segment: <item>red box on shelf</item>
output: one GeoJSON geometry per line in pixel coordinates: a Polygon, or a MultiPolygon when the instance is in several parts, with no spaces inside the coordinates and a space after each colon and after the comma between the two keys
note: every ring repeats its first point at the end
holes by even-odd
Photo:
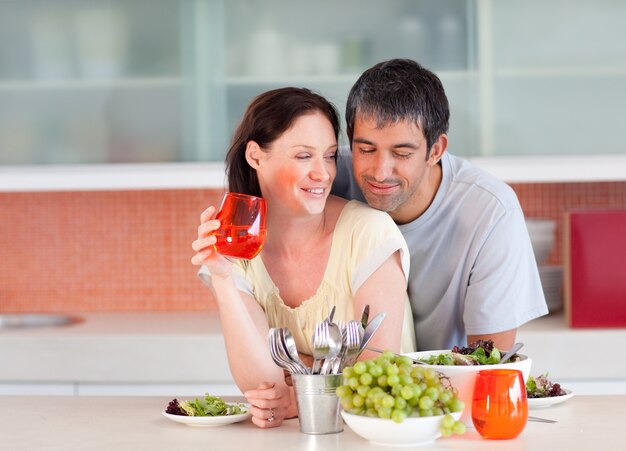
{"type": "Polygon", "coordinates": [[[565,224],[565,260],[565,312],[571,327],[626,327],[626,210],[573,210],[567,214],[565,224]]]}

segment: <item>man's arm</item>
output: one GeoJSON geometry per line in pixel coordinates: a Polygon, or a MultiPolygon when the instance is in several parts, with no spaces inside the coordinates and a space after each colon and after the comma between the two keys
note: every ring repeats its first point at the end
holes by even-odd
{"type": "Polygon", "coordinates": [[[528,321],[548,313],[536,263],[521,209],[511,209],[503,216],[490,231],[474,263],[472,272],[465,299],[464,319],[468,343],[478,339],[491,339],[499,349],[508,350],[514,344],[517,328],[528,321]]]}
{"type": "Polygon", "coordinates": [[[475,335],[468,335],[467,340],[468,344],[472,343],[478,340],[491,340],[494,342],[494,346],[501,350],[509,350],[513,345],[515,341],[516,335],[516,329],[512,329],[503,332],[491,334],[475,335]]]}

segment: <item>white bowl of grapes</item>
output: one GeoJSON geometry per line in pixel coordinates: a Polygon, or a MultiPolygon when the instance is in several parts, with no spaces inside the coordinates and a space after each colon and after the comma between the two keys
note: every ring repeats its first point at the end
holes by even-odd
{"type": "Polygon", "coordinates": [[[419,365],[414,365],[411,359],[387,351],[378,358],[356,362],[353,366],[343,368],[343,383],[336,391],[341,403],[343,419],[353,432],[374,444],[392,446],[402,446],[419,445],[430,443],[442,437],[465,433],[466,427],[460,420],[464,406],[448,378],[433,370],[419,365]]]}
{"type": "Polygon", "coordinates": [[[471,417],[471,403],[474,385],[478,371],[486,369],[516,369],[521,371],[525,382],[527,381],[531,371],[532,359],[528,356],[517,353],[505,362],[501,364],[497,363],[505,352],[496,348],[491,340],[484,341],[480,340],[465,347],[455,347],[450,350],[423,351],[406,354],[410,358],[426,364],[420,366],[437,371],[448,379],[458,392],[458,397],[466,407],[460,421],[473,428],[471,417]]]}

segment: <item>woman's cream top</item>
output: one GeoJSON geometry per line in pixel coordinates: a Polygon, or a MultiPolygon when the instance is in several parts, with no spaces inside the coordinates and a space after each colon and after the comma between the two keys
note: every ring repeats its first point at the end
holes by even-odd
{"type": "MultiPolygon", "coordinates": [[[[275,286],[264,265],[261,254],[250,261],[237,261],[234,266],[233,274],[238,288],[256,299],[266,314],[269,327],[287,327],[294,337],[299,352],[312,355],[312,338],[315,326],[327,317],[332,307],[336,307],[334,322],[354,320],[359,313],[354,311],[353,296],[370,275],[377,269],[396,251],[400,250],[402,269],[407,279],[409,271],[409,252],[403,237],[396,225],[387,213],[371,208],[359,201],[350,201],[344,207],[338,219],[333,235],[331,250],[323,279],[316,293],[294,308],[286,305],[281,298],[279,289],[275,286]]],[[[401,352],[411,352],[415,350],[415,338],[413,320],[408,295],[404,299],[391,301],[404,303],[405,309],[401,347],[401,352]]],[[[203,266],[198,273],[202,280],[210,287],[210,278],[207,268],[203,266]]]]}

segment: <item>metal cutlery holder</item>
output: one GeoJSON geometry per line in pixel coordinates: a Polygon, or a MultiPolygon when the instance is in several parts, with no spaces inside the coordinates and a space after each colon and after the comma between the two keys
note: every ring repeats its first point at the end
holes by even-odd
{"type": "Polygon", "coordinates": [[[299,414],[300,431],[307,434],[327,434],[343,432],[343,421],[340,414],[340,403],[335,389],[342,384],[342,374],[315,375],[311,374],[292,374],[294,388],[299,414]]]}

